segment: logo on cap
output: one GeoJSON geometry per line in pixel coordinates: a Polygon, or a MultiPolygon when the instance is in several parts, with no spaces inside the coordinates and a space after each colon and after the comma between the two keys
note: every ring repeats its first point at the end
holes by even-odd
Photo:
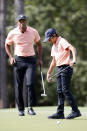
{"type": "Polygon", "coordinates": [[[18,16],[16,20],[17,21],[22,20],[20,19],[26,20],[28,18],[24,15],[22,14],[18,16]]]}

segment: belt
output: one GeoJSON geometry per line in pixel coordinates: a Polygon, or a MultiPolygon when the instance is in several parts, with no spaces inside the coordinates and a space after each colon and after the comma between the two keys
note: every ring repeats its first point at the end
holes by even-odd
{"type": "Polygon", "coordinates": [[[29,58],[34,58],[36,56],[15,56],[17,57],[25,59],[24,58],[26,59],[29,58]]]}
{"type": "Polygon", "coordinates": [[[66,67],[70,65],[68,64],[64,64],[66,65],[56,66],[60,68],[62,67],[66,67]]]}

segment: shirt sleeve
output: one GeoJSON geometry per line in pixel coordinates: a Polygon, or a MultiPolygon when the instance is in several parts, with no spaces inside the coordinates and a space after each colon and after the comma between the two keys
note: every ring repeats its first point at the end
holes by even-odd
{"type": "Polygon", "coordinates": [[[13,36],[12,32],[9,32],[9,33],[5,41],[5,44],[12,45],[13,43],[13,36]]]}
{"type": "Polygon", "coordinates": [[[40,40],[40,36],[38,32],[35,30],[35,42],[38,42],[40,40]]]}
{"type": "Polygon", "coordinates": [[[63,38],[62,39],[60,43],[64,49],[66,49],[71,45],[68,41],[63,38]]]}

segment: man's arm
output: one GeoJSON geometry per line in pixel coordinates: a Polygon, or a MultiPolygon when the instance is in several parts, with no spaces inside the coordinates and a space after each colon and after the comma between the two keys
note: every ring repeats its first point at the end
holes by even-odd
{"type": "Polygon", "coordinates": [[[11,45],[5,44],[5,48],[6,52],[8,55],[10,59],[10,63],[12,66],[15,62],[15,59],[12,54],[10,46],[11,45]]]}
{"type": "Polygon", "coordinates": [[[70,66],[72,66],[76,63],[77,57],[77,55],[76,48],[75,48],[71,45],[70,44],[69,48],[72,53],[73,58],[71,63],[70,66]]]}
{"type": "Polygon", "coordinates": [[[41,41],[37,41],[39,42],[36,42],[38,53],[38,64],[42,65],[42,48],[41,41]]]}

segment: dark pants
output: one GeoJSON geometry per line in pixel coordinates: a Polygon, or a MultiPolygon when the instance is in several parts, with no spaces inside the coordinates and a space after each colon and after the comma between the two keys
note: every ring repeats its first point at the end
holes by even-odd
{"type": "MultiPolygon", "coordinates": [[[[64,113],[64,104],[65,98],[67,98],[71,107],[73,111],[78,111],[78,108],[75,100],[71,92],[70,91],[70,85],[73,72],[73,68],[70,67],[68,68],[58,75],[57,80],[57,85],[58,99],[58,105],[57,112],[60,114],[64,113]]],[[[59,72],[67,67],[67,65],[62,66],[58,67],[58,72],[59,72]]]]}
{"type": "Polygon", "coordinates": [[[34,106],[36,103],[35,91],[34,86],[35,73],[36,67],[36,62],[35,57],[32,56],[28,57],[24,57],[16,56],[16,64],[14,66],[14,74],[15,88],[15,92],[16,100],[18,107],[19,110],[24,110],[24,106],[23,93],[23,85],[24,77],[26,77],[26,85],[28,88],[28,106],[34,106]]]}

